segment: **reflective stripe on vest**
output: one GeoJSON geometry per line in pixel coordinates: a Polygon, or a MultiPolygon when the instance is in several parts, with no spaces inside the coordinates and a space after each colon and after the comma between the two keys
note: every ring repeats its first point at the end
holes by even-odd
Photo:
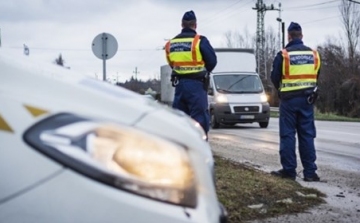
{"type": "Polygon", "coordinates": [[[302,82],[300,83],[282,83],[282,88],[289,87],[297,87],[301,86],[310,87],[315,87],[316,85],[316,83],[314,82],[302,82]]]}
{"type": "Polygon", "coordinates": [[[280,90],[281,92],[298,90],[316,86],[317,79],[317,75],[320,67],[320,62],[318,52],[314,50],[310,51],[291,51],[289,52],[285,49],[282,50],[283,62],[283,72],[281,88],[280,90]]]}
{"type": "Polygon", "coordinates": [[[166,56],[169,63],[178,74],[190,74],[199,72],[205,70],[205,64],[202,58],[200,51],[200,35],[195,35],[195,37],[185,38],[176,38],[169,41],[165,46],[166,56]]]}

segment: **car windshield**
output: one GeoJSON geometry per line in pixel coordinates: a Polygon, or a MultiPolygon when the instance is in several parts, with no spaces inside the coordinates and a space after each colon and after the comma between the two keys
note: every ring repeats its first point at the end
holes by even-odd
{"type": "Polygon", "coordinates": [[[215,87],[218,92],[225,93],[259,93],[263,91],[263,89],[261,81],[258,75],[246,74],[223,74],[219,75],[214,75],[214,81],[215,87]]]}

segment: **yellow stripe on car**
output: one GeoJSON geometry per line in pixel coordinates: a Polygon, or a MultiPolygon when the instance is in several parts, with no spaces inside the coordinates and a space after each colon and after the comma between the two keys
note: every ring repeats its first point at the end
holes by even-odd
{"type": "Polygon", "coordinates": [[[12,128],[8,125],[4,118],[0,115],[0,130],[8,132],[13,132],[12,128]]]}
{"type": "Polygon", "coordinates": [[[25,108],[30,112],[33,117],[37,117],[41,115],[49,113],[47,112],[49,111],[40,108],[28,105],[24,105],[25,108]]]}

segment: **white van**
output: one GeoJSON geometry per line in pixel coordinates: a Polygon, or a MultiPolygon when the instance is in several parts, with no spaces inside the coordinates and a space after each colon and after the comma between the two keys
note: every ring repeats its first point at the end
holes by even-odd
{"type": "Polygon", "coordinates": [[[222,124],[227,125],[234,125],[238,123],[249,123],[258,122],[261,128],[267,128],[270,117],[270,107],[260,77],[256,72],[256,61],[253,49],[223,48],[215,49],[218,62],[216,67],[210,75],[210,81],[208,93],[209,105],[209,109],[211,117],[211,125],[212,129],[219,128],[222,124]]]}

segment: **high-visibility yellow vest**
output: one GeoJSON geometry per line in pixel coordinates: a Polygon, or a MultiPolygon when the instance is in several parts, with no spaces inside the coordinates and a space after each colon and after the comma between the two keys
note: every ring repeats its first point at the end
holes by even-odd
{"type": "Polygon", "coordinates": [[[205,64],[202,57],[200,50],[200,35],[195,35],[194,37],[186,38],[175,38],[167,42],[165,46],[166,55],[168,63],[172,66],[175,72],[181,75],[186,75],[200,72],[205,70],[205,64]]]}
{"type": "Polygon", "coordinates": [[[317,82],[317,75],[320,68],[320,59],[318,52],[315,50],[309,51],[311,50],[301,51],[292,51],[288,52],[285,48],[282,51],[283,60],[282,69],[282,81],[280,89],[281,92],[285,92],[304,89],[311,87],[315,87],[317,82]]]}

